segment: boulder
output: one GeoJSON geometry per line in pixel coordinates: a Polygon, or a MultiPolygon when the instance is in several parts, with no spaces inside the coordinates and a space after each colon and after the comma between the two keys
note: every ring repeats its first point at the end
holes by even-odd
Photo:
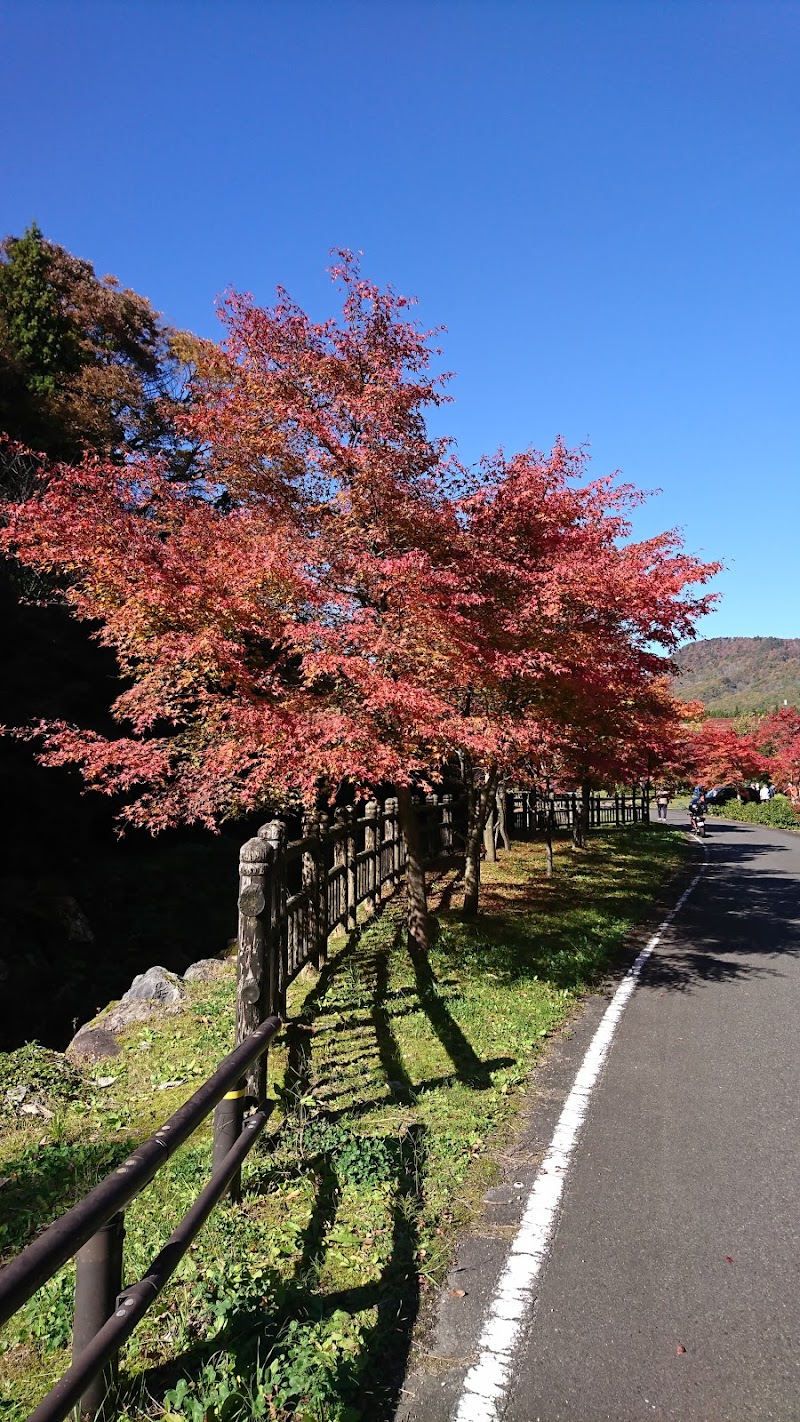
{"type": "Polygon", "coordinates": [[[159,966],[155,966],[135,977],[131,986],[121,998],[121,1004],[143,1001],[150,1001],[161,1005],[181,1002],[185,996],[185,990],[179,976],[159,966]]]}
{"type": "Polygon", "coordinates": [[[188,967],[183,976],[185,982],[203,982],[211,980],[218,976],[224,965],[219,959],[211,958],[199,960],[188,967]]]}
{"type": "Polygon", "coordinates": [[[90,1022],[83,1025],[67,1047],[67,1055],[73,1060],[96,1061],[119,1054],[120,1048],[115,1035],[132,1024],[143,1023],[154,1017],[172,1015],[179,1011],[186,993],[177,976],[159,968],[154,968],[134,979],[134,983],[120,1002],[106,1010],[90,1022]],[[163,975],[165,992],[172,993],[177,985],[177,1000],[171,996],[160,998],[152,995],[153,989],[157,990],[162,979],[153,977],[154,973],[163,975]]]}
{"type": "MultiPolygon", "coordinates": [[[[158,1002],[153,1000],[135,999],[127,1002],[122,1001],[104,1012],[92,1025],[96,1025],[112,1033],[118,1032],[132,1024],[144,1022],[164,1010],[158,1002]]],[[[175,1011],[174,1007],[169,1010],[175,1011]]]]}
{"type": "Polygon", "coordinates": [[[87,1026],[80,1029],[67,1047],[66,1054],[72,1062],[91,1063],[117,1057],[122,1049],[110,1030],[102,1027],[93,1027],[87,1026]]]}

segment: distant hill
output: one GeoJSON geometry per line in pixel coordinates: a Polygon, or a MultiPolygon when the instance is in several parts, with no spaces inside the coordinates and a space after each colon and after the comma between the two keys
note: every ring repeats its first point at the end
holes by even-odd
{"type": "Polygon", "coordinates": [[[800,706],[800,638],[785,639],[774,637],[731,637],[700,640],[686,645],[677,652],[674,659],[676,670],[675,693],[684,700],[700,699],[704,702],[708,711],[721,716],[760,710],[771,711],[785,704],[800,706]]]}

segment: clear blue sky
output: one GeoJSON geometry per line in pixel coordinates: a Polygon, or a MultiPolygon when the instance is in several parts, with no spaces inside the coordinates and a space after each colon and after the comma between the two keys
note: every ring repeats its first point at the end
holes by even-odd
{"type": "Polygon", "coordinates": [[[663,491],[636,520],[639,535],[679,524],[690,549],[726,561],[721,608],[702,623],[701,635],[800,635],[796,553],[800,537],[798,264],[800,257],[800,0],[369,0],[224,0],[128,0],[0,0],[0,229],[19,234],[34,216],[47,235],[148,296],[173,324],[216,335],[214,297],[228,285],[249,289],[266,303],[280,281],[317,316],[331,305],[325,269],[332,246],[362,248],[366,273],[419,297],[422,320],[447,326],[444,365],[457,373],[443,421],[468,461],[497,447],[549,446],[556,435],[591,444],[595,473],[621,468],[631,482],[663,491]]]}

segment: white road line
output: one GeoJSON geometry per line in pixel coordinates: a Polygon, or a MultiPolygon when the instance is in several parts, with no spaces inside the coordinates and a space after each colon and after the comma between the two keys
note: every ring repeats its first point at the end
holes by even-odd
{"type": "Polygon", "coordinates": [[[646,962],[696,886],[706,868],[705,864],[637,957],[613,997],[593,1037],[562,1110],[548,1153],[539,1169],[506,1264],[495,1291],[479,1342],[479,1361],[467,1372],[454,1422],[499,1422],[500,1411],[509,1388],[515,1352],[534,1300],[534,1288],[549,1246],[570,1161],[588,1109],[591,1093],[599,1077],[620,1020],[646,962]]]}

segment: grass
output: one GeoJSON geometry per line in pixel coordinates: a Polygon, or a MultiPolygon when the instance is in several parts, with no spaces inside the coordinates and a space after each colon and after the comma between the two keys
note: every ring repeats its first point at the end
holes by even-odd
{"type": "MultiPolygon", "coordinates": [[[[558,846],[556,879],[544,880],[542,846],[518,843],[485,871],[481,917],[469,927],[457,921],[458,883],[444,870],[435,885],[440,931],[429,959],[412,958],[405,947],[400,904],[391,901],[353,943],[343,946],[317,981],[296,981],[290,992],[290,1023],[271,1057],[270,1078],[278,1102],[275,1130],[245,1165],[243,1202],[220,1206],[125,1350],[115,1417],[123,1422],[155,1417],[211,1422],[266,1418],[276,1422],[352,1422],[391,1416],[424,1299],[444,1279],[458,1229],[475,1215],[495,1169],[494,1152],[513,1127],[517,1105],[544,1044],[600,975],[688,852],[682,834],[640,826],[596,836],[582,854],[558,846]]],[[[121,1056],[101,1068],[61,1074],[58,1057],[29,1048],[7,1057],[0,1078],[0,1112],[9,1078],[30,1086],[25,1100],[52,1115],[0,1115],[1,1250],[7,1257],[78,1197],[178,1106],[232,1045],[233,965],[214,983],[196,985],[181,1015],[129,1029],[121,1056]]],[[[68,1364],[74,1266],[69,1266],[33,1298],[0,1336],[0,1398],[8,1422],[19,1422],[68,1364]]],[[[209,1171],[210,1134],[197,1134],[159,1174],[126,1215],[126,1279],[138,1278],[195,1196],[209,1171]]]]}

